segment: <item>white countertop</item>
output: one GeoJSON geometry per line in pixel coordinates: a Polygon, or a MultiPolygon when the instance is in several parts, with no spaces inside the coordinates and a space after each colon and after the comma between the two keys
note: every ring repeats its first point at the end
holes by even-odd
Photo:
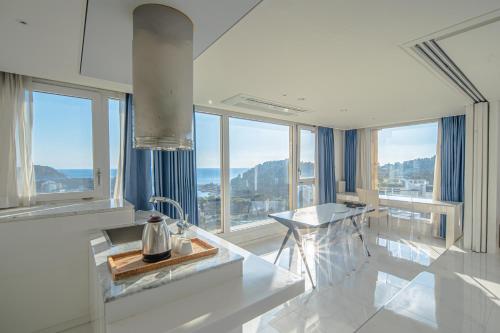
{"type": "MultiPolygon", "coordinates": [[[[165,267],[149,272],[114,281],[107,262],[108,256],[129,251],[141,249],[142,244],[140,240],[132,242],[111,246],[105,237],[102,231],[98,232],[91,236],[90,244],[99,281],[101,285],[103,299],[105,303],[143,291],[162,286],[172,282],[184,279],[192,275],[204,272],[211,269],[218,268],[224,265],[243,260],[242,256],[213,241],[208,239],[199,233],[199,228],[191,226],[186,235],[190,238],[197,237],[220,249],[215,255],[200,260],[196,260],[185,263],[165,267]]],[[[174,231],[175,226],[169,225],[170,229],[174,231]]]]}
{"type": "Polygon", "coordinates": [[[221,238],[202,229],[195,227],[200,236],[243,257],[243,277],[226,281],[216,286],[211,287],[187,297],[171,302],[162,306],[155,307],[131,317],[113,322],[107,326],[107,333],[150,332],[158,333],[169,332],[226,332],[304,292],[304,279],[261,258],[221,238]]]}
{"type": "Polygon", "coordinates": [[[47,203],[29,207],[11,208],[0,210],[0,223],[48,218],[69,216],[89,214],[113,211],[119,209],[133,210],[134,209],[133,205],[122,199],[101,199],[97,200],[81,200],[47,203]]]}

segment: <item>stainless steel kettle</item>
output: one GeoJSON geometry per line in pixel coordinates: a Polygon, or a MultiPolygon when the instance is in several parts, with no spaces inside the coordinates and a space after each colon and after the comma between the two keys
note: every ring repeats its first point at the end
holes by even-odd
{"type": "Polygon", "coordinates": [[[143,261],[148,262],[155,262],[166,259],[171,257],[172,248],[170,232],[165,219],[158,215],[151,215],[143,229],[142,240],[142,249],[143,261]]]}

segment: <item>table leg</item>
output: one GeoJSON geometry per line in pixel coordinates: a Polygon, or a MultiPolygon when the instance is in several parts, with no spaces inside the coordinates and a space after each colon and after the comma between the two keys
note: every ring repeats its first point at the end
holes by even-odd
{"type": "Polygon", "coordinates": [[[355,218],[351,218],[351,220],[354,226],[355,227],[361,241],[363,245],[366,252],[367,256],[371,256],[371,255],[363,237],[360,229],[357,223],[355,218]]]}
{"type": "Polygon", "coordinates": [[[292,233],[292,229],[290,227],[287,232],[280,248],[277,255],[275,260],[274,263],[275,265],[278,260],[280,256],[282,251],[286,244],[289,238],[292,233]]]}
{"type": "Polygon", "coordinates": [[[310,280],[313,288],[315,288],[315,285],[307,263],[306,257],[302,246],[302,241],[298,231],[294,228],[292,229],[293,235],[298,246],[299,250],[300,253],[310,280]]]}

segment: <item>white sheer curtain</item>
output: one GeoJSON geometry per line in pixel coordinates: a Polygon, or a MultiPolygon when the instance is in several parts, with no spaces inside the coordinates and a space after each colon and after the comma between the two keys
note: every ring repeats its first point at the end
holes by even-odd
{"type": "Polygon", "coordinates": [[[0,208],[4,208],[30,205],[34,203],[35,186],[34,179],[34,172],[31,154],[32,110],[30,98],[30,89],[31,79],[20,75],[0,72],[0,165],[0,208]]]}
{"type": "Polygon", "coordinates": [[[363,129],[357,129],[357,152],[356,175],[356,187],[366,189],[371,189],[371,129],[367,128],[363,129]]]}
{"type": "MultiPolygon", "coordinates": [[[[441,120],[438,123],[438,134],[436,148],[436,152],[434,172],[433,187],[433,191],[432,196],[433,200],[441,200],[441,153],[442,133],[442,129],[441,120]]],[[[436,213],[431,213],[432,229],[432,233],[434,237],[439,237],[440,214],[436,213]]]]}
{"type": "Polygon", "coordinates": [[[119,199],[123,198],[123,166],[125,143],[125,103],[122,99],[120,102],[120,144],[118,164],[117,173],[115,183],[114,191],[113,195],[114,199],[119,199]]]}

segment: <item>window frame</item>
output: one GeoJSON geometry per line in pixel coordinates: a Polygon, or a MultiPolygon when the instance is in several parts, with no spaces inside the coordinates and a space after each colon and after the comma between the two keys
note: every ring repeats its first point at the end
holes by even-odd
{"type": "MultiPolygon", "coordinates": [[[[244,115],[233,115],[231,116],[227,116],[227,154],[228,158],[226,171],[228,176],[230,176],[230,154],[229,119],[234,119],[245,120],[254,122],[258,122],[289,127],[288,128],[288,136],[289,146],[288,150],[289,154],[288,171],[288,199],[289,209],[294,209],[292,196],[293,192],[292,184],[293,180],[293,168],[292,164],[293,156],[293,136],[294,124],[282,123],[260,119],[250,119],[254,117],[247,117],[244,115]]],[[[229,230],[224,232],[235,232],[242,230],[260,226],[274,221],[270,218],[260,221],[251,222],[235,227],[231,226],[230,203],[231,198],[230,193],[230,180],[227,176],[227,186],[228,191],[227,200],[228,214],[226,218],[229,230]]]]}
{"type": "Polygon", "coordinates": [[[223,160],[223,116],[219,114],[202,111],[198,111],[196,107],[194,113],[194,118],[196,118],[196,113],[209,115],[218,117],[219,129],[219,154],[220,158],[219,162],[220,172],[220,188],[221,206],[220,215],[221,219],[220,223],[220,229],[219,227],[220,232],[216,232],[216,234],[222,233],[226,232],[224,230],[224,190],[225,186],[223,185],[224,180],[223,173],[224,175],[223,160]]]}
{"type": "Polygon", "coordinates": [[[296,125],[296,137],[297,135],[296,144],[297,149],[296,158],[296,173],[295,200],[296,202],[294,207],[298,208],[298,187],[302,185],[314,185],[314,190],[313,205],[316,205],[318,201],[318,138],[317,127],[306,125],[296,125]],[[307,130],[313,132],[315,137],[314,162],[314,177],[301,178],[300,173],[300,164],[301,130],[307,130]]]}
{"type": "MultiPolygon", "coordinates": [[[[377,163],[371,163],[371,168],[370,172],[372,176],[375,175],[377,176],[376,183],[376,190],[380,189],[378,169],[380,165],[379,159],[380,149],[380,143],[379,139],[380,131],[386,129],[402,128],[412,126],[430,124],[439,123],[440,119],[426,119],[428,120],[415,121],[406,123],[390,124],[392,125],[374,127],[371,129],[376,131],[377,139],[377,144],[376,151],[377,155],[376,157],[377,163]]],[[[372,146],[369,153],[374,154],[372,146]]],[[[371,186],[374,186],[375,184],[372,178],[371,186]]],[[[439,135],[439,126],[436,134],[439,135]]],[[[390,194],[388,195],[386,196],[391,196],[390,194]]],[[[434,192],[434,187],[433,190],[434,192]]]]}
{"type": "Polygon", "coordinates": [[[314,131],[316,140],[315,155],[315,177],[300,180],[300,183],[314,184],[315,188],[314,199],[314,204],[317,204],[318,192],[318,180],[317,159],[318,155],[317,134],[317,127],[312,125],[301,124],[294,122],[261,116],[246,114],[227,110],[195,105],[195,113],[202,113],[220,116],[220,128],[221,134],[220,138],[221,162],[221,234],[237,233],[246,230],[260,227],[267,224],[276,222],[270,219],[239,226],[236,228],[231,228],[230,206],[230,167],[229,118],[233,118],[268,123],[278,125],[284,125],[289,127],[289,163],[288,167],[289,187],[289,210],[297,209],[297,186],[299,182],[297,166],[298,166],[298,128],[301,127],[314,131]]]}
{"type": "MultiPolygon", "coordinates": [[[[52,201],[86,199],[88,198],[97,199],[110,198],[110,190],[109,131],[109,110],[108,99],[120,100],[120,112],[124,112],[125,94],[117,92],[89,88],[68,84],[63,84],[41,80],[33,80],[29,93],[31,103],[33,103],[33,93],[37,92],[71,97],[88,99],[92,101],[92,147],[94,186],[93,191],[58,193],[36,193],[35,198],[37,202],[47,202],[52,201]]],[[[125,130],[120,127],[120,131],[125,130]]]]}

